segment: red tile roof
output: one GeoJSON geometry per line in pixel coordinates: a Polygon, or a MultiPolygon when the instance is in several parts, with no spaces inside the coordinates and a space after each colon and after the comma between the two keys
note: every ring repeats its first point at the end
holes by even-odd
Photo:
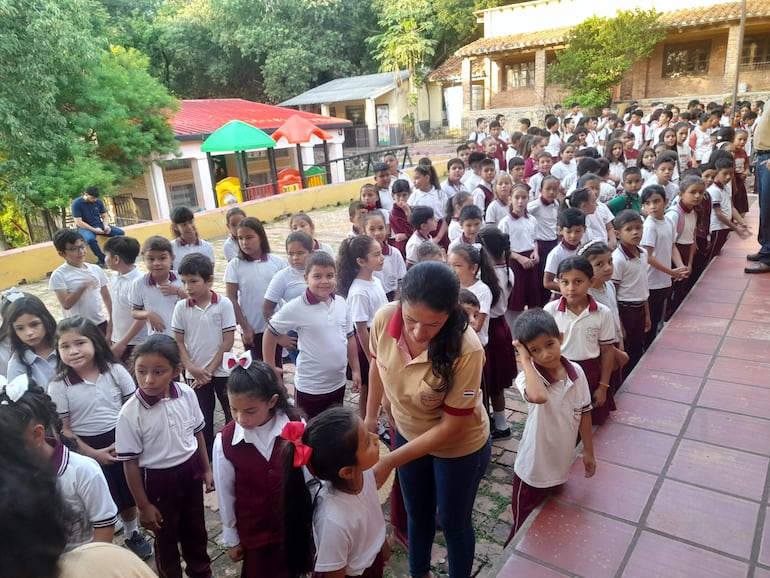
{"type": "Polygon", "coordinates": [[[238,120],[249,124],[270,134],[295,114],[308,120],[312,123],[327,129],[345,127],[352,123],[348,120],[332,117],[239,99],[205,99],[203,100],[183,100],[179,111],[173,120],[174,135],[181,140],[201,140],[232,120],[238,120]]]}
{"type": "MultiPolygon", "coordinates": [[[[660,21],[668,27],[689,27],[723,22],[740,19],[741,2],[733,2],[709,6],[705,6],[668,12],[661,14],[660,21]]],[[[746,19],[770,16],[770,0],[746,0],[746,19]]]]}
{"type": "MultiPolygon", "coordinates": [[[[463,58],[455,54],[451,56],[442,64],[427,76],[427,81],[436,81],[457,80],[461,79],[461,67],[463,58]]],[[[483,60],[475,58],[472,62],[472,79],[483,78],[485,75],[483,60]]]]}
{"type": "Polygon", "coordinates": [[[505,36],[482,38],[459,49],[454,53],[458,56],[466,56],[486,54],[497,52],[558,45],[562,43],[571,28],[567,27],[557,28],[505,36]]]}

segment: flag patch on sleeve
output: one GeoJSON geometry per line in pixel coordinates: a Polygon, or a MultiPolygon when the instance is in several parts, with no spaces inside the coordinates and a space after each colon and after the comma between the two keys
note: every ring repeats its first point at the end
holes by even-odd
{"type": "Polygon", "coordinates": [[[463,395],[463,397],[474,397],[476,394],[475,390],[464,390],[463,395]]]}

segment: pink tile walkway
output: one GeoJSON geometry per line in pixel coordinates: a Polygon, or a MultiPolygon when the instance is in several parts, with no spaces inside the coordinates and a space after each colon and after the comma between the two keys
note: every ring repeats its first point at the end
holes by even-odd
{"type": "MultiPolygon", "coordinates": [[[[641,361],[618,398],[618,411],[595,433],[595,451],[599,462],[595,478],[584,479],[580,459],[564,489],[529,520],[503,554],[504,563],[496,575],[507,578],[601,577],[654,578],[692,577],[705,578],[770,577],[770,516],[768,512],[768,470],[770,466],[770,275],[744,275],[745,255],[758,249],[754,238],[744,241],[734,235],[683,305],[641,361]]],[[[756,204],[748,216],[754,230],[758,227],[756,204]]]]}

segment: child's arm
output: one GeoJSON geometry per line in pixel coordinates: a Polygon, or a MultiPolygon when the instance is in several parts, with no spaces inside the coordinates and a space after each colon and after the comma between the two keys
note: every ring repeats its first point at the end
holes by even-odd
{"type": "Polygon", "coordinates": [[[443,238],[446,234],[448,230],[448,225],[446,221],[442,219],[442,224],[438,232],[434,238],[433,237],[433,242],[437,243],[438,244],[443,238]]]}
{"type": "MultiPolygon", "coordinates": [[[[668,275],[674,279],[677,280],[685,278],[687,274],[686,267],[678,265],[677,269],[673,269],[657,259],[653,254],[654,246],[647,245],[643,245],[644,250],[648,252],[648,262],[650,266],[668,275]]],[[[674,252],[672,252],[672,258],[675,263],[677,258],[681,265],[681,259],[679,256],[678,250],[674,246],[674,252]],[[676,255],[676,259],[673,259],[674,254],[676,255]]]]}
{"type": "Polygon", "coordinates": [[[594,393],[594,404],[597,408],[603,406],[606,401],[606,394],[609,387],[609,383],[614,366],[614,348],[613,344],[600,344],[600,354],[601,368],[599,386],[594,393]]]}
{"type": "Polygon", "coordinates": [[[183,365],[188,372],[193,376],[194,380],[191,386],[196,389],[210,382],[212,375],[207,369],[199,367],[193,363],[186,348],[184,341],[185,334],[177,331],[173,331],[173,337],[179,348],[180,356],[183,365]]]}
{"type": "Polygon", "coordinates": [[[131,312],[131,315],[134,319],[143,323],[149,322],[152,329],[159,332],[165,332],[165,325],[160,315],[152,311],[146,310],[138,310],[136,309],[131,312]]]}
{"type": "Polygon", "coordinates": [[[223,337],[222,343],[220,346],[211,362],[203,369],[205,371],[213,376],[215,372],[221,365],[224,353],[232,350],[234,343],[234,337],[235,329],[230,329],[232,330],[223,331],[222,335],[223,337]]]}
{"type": "Polygon", "coordinates": [[[238,283],[228,283],[226,285],[226,295],[233,305],[237,323],[240,325],[242,332],[242,340],[243,344],[246,349],[253,347],[254,343],[254,332],[245,317],[238,301],[238,283]]]}
{"type": "Polygon", "coordinates": [[[283,385],[283,373],[282,369],[278,368],[275,363],[275,354],[277,345],[278,337],[273,331],[269,325],[267,329],[263,334],[262,345],[262,352],[264,363],[271,367],[277,377],[279,384],[283,385]]]}
{"type": "Polygon", "coordinates": [[[124,336],[120,341],[114,343],[111,348],[113,353],[118,360],[121,359],[127,347],[133,339],[145,326],[145,321],[135,319],[132,313],[131,316],[134,320],[132,324],[124,336]]]}
{"type": "Polygon", "coordinates": [[[536,262],[530,257],[525,256],[515,252],[510,252],[510,260],[518,262],[524,269],[530,269],[534,266],[536,262]]]}
{"type": "Polygon", "coordinates": [[[348,363],[351,369],[351,375],[353,384],[352,387],[352,393],[359,393],[362,383],[362,378],[355,335],[351,335],[347,340],[347,353],[348,363]]]}
{"type": "Polygon", "coordinates": [[[72,431],[69,417],[62,416],[62,434],[67,437],[75,440],[78,447],[78,452],[95,460],[101,465],[105,466],[110,465],[117,461],[115,455],[115,442],[109,446],[101,449],[95,449],[83,441],[72,431]]]}
{"type": "Polygon", "coordinates": [[[693,262],[697,247],[697,243],[693,242],[690,246],[687,262],[688,273],[691,273],[692,271],[693,262]]]}
{"type": "Polygon", "coordinates": [[[608,245],[612,251],[616,248],[617,244],[616,232],[614,226],[613,221],[611,221],[606,224],[606,228],[608,237],[608,245]]]}
{"type": "Polygon", "coordinates": [[[545,385],[535,369],[527,347],[518,340],[514,340],[513,343],[519,353],[521,365],[525,375],[526,381],[526,387],[525,389],[527,401],[536,404],[542,404],[548,402],[548,393],[545,385]]]}
{"type": "Polygon", "coordinates": [[[104,527],[93,527],[93,542],[97,542],[112,543],[114,537],[115,525],[104,527]]]}
{"type": "Polygon", "coordinates": [[[360,322],[355,322],[356,331],[356,335],[361,347],[369,362],[371,365],[371,354],[369,348],[369,339],[370,339],[368,326],[366,321],[362,321],[360,322]]]}
{"type": "Polygon", "coordinates": [[[202,431],[195,434],[198,445],[198,452],[201,463],[203,466],[203,479],[206,493],[214,492],[214,483],[212,471],[202,431]]]}
{"type": "Polygon", "coordinates": [[[265,298],[263,301],[262,312],[264,318],[267,323],[270,319],[274,314],[277,306],[277,302],[272,301],[265,298]]]}
{"type": "Polygon", "coordinates": [[[141,525],[151,531],[156,532],[160,530],[164,521],[161,513],[155,506],[151,504],[145,490],[143,483],[143,476],[138,464],[138,459],[125,461],[123,464],[126,481],[139,512],[141,525]]]}
{"type": "Polygon", "coordinates": [[[66,289],[59,289],[55,290],[56,297],[64,310],[69,310],[77,303],[85,291],[99,288],[99,280],[95,278],[84,283],[71,293],[68,293],[66,289]]]}
{"type": "Polygon", "coordinates": [[[555,292],[559,292],[559,288],[558,284],[555,280],[555,274],[545,271],[543,279],[543,284],[544,288],[548,289],[555,292]]]}
{"type": "Polygon", "coordinates": [[[592,434],[593,436],[591,414],[590,410],[582,413],[579,431],[583,445],[583,460],[585,472],[585,477],[590,478],[595,474],[596,468],[596,461],[594,455],[592,434]]]}
{"type": "Polygon", "coordinates": [[[235,469],[232,464],[224,455],[222,448],[222,435],[216,436],[212,452],[214,482],[216,486],[220,517],[223,529],[222,542],[227,548],[228,555],[233,562],[238,562],[244,559],[244,551],[238,532],[235,514],[235,469]]]}
{"type": "Polygon", "coordinates": [[[651,320],[649,307],[649,303],[648,299],[645,299],[644,302],[645,320],[645,324],[644,328],[645,332],[651,331],[651,320]]]}

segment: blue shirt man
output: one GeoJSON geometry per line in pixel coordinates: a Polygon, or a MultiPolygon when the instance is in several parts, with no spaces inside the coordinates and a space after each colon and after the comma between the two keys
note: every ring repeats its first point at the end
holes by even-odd
{"type": "Polygon", "coordinates": [[[74,200],[71,205],[71,212],[75,225],[97,258],[97,265],[105,266],[105,256],[101,249],[97,240],[97,234],[109,237],[125,235],[124,231],[116,227],[109,225],[109,215],[103,203],[99,198],[101,194],[97,186],[88,186],[81,197],[74,200]]]}

